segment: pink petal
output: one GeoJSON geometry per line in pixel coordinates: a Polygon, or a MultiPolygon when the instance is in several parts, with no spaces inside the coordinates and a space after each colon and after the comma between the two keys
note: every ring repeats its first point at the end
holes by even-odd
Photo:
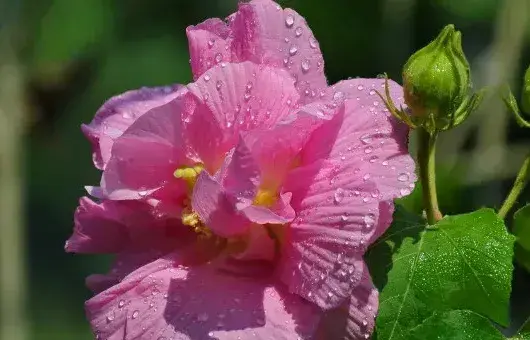
{"type": "Polygon", "coordinates": [[[374,185],[355,175],[355,170],[342,163],[331,161],[322,161],[299,167],[291,172],[284,185],[284,190],[293,192],[293,200],[291,204],[297,213],[297,217],[286,229],[284,253],[282,257],[281,270],[282,280],[289,285],[290,291],[298,294],[326,309],[337,307],[347,299],[354,287],[358,285],[363,273],[363,263],[362,256],[378,224],[379,202],[372,195],[375,189],[374,185]]]}
{"type": "Polygon", "coordinates": [[[374,288],[367,269],[366,270],[360,285],[355,288],[349,301],[343,306],[328,312],[322,321],[321,326],[322,334],[319,335],[324,339],[345,339],[352,340],[369,339],[373,331],[378,308],[378,291],[374,288]]]}
{"type": "Polygon", "coordinates": [[[323,123],[327,118],[323,112],[330,111],[321,103],[314,103],[303,107],[297,112],[286,117],[272,128],[264,130],[255,130],[248,133],[244,136],[245,142],[248,147],[251,151],[252,155],[260,170],[262,178],[262,184],[267,187],[272,187],[279,186],[283,181],[287,173],[294,165],[295,159],[311,136],[311,133],[323,123]]]}
{"type": "Polygon", "coordinates": [[[219,182],[204,170],[199,176],[193,192],[192,201],[193,210],[198,214],[200,218],[216,235],[224,237],[230,237],[242,234],[247,231],[250,226],[250,222],[236,207],[237,196],[225,191],[219,182]]]}
{"type": "Polygon", "coordinates": [[[66,243],[65,248],[66,252],[85,253],[111,253],[121,251],[126,243],[130,242],[127,227],[120,221],[116,217],[116,212],[112,210],[117,208],[113,203],[107,204],[97,204],[86,197],[82,197],[76,210],[74,218],[75,224],[74,231],[72,235],[66,243]]]}
{"type": "Polygon", "coordinates": [[[221,20],[217,18],[211,18],[196,26],[189,26],[186,30],[189,43],[190,57],[191,66],[195,79],[213,66],[221,62],[228,62],[232,61],[231,48],[231,36],[230,38],[231,29],[221,20]]]}
{"type": "Polygon", "coordinates": [[[244,140],[240,139],[239,143],[233,151],[226,156],[221,173],[216,175],[216,177],[220,178],[223,188],[229,192],[235,195],[240,199],[248,200],[252,200],[256,194],[257,188],[260,183],[260,176],[259,169],[252,155],[250,150],[244,140]]]}
{"type": "Polygon", "coordinates": [[[407,151],[407,131],[385,112],[381,101],[365,87],[381,87],[383,80],[356,80],[339,83],[331,100],[341,108],[334,117],[315,131],[302,152],[302,162],[305,166],[292,172],[287,181],[284,190],[293,192],[293,205],[299,216],[288,230],[289,239],[283,278],[289,285],[290,289],[315,302],[323,308],[335,307],[344,300],[358,283],[363,270],[361,257],[369,244],[387,228],[391,220],[392,205],[390,200],[404,194],[404,189],[409,188],[414,181],[414,163],[407,151]],[[322,277],[321,282],[311,282],[311,272],[322,277]],[[358,97],[349,100],[355,93],[359,93],[358,97]],[[344,276],[350,270],[352,275],[344,276]]]}
{"type": "Polygon", "coordinates": [[[144,88],[126,92],[122,94],[111,98],[98,110],[94,118],[90,124],[82,124],[82,130],[86,137],[91,141],[93,148],[93,158],[95,166],[100,169],[104,169],[110,157],[112,146],[115,140],[137,119],[152,108],[162,105],[184,94],[186,89],[180,85],[175,85],[166,87],[144,88]]]}
{"type": "MultiPolygon", "coordinates": [[[[321,158],[340,159],[359,168],[362,176],[370,176],[369,180],[375,182],[381,199],[388,200],[408,195],[413,190],[416,177],[414,170],[415,164],[408,152],[408,127],[392,117],[375,91],[384,92],[384,79],[353,79],[340,82],[329,89],[326,95],[338,105],[344,103],[345,107],[344,115],[337,117],[315,134],[313,147],[307,149],[308,161],[321,158]],[[318,140],[330,134],[336,136],[335,144],[331,145],[324,145],[318,140]]],[[[389,80],[390,92],[396,106],[403,105],[403,89],[396,83],[389,80]]]]}
{"type": "MultiPolygon", "coordinates": [[[[274,240],[270,237],[265,226],[257,224],[252,224],[249,229],[247,238],[248,244],[246,248],[243,252],[238,254],[232,255],[235,259],[242,260],[248,262],[254,260],[262,260],[269,261],[271,264],[274,259],[275,255],[275,244],[274,240]]],[[[247,263],[250,267],[251,263],[247,263]]]]}
{"type": "Polygon", "coordinates": [[[196,340],[213,338],[220,339],[267,339],[289,340],[299,338],[308,338],[312,336],[319,318],[319,312],[314,306],[293,295],[285,293],[283,288],[266,279],[256,279],[233,276],[220,270],[215,262],[196,267],[187,268],[179,266],[180,260],[178,252],[151,263],[139,269],[125,278],[122,282],[87,301],[86,306],[87,314],[95,333],[100,337],[108,340],[127,339],[191,339],[196,340]]]}
{"type": "Polygon", "coordinates": [[[234,52],[240,60],[249,60],[253,62],[286,69],[297,82],[296,88],[301,95],[303,102],[313,101],[318,94],[326,89],[327,84],[324,72],[324,61],[318,44],[304,18],[291,9],[282,10],[280,6],[271,0],[255,0],[247,3],[242,2],[232,24],[232,28],[234,36],[233,46],[234,52]]]}
{"type": "Polygon", "coordinates": [[[194,110],[194,99],[190,96],[183,96],[165,104],[152,109],[137,120],[128,128],[122,136],[115,141],[113,148],[113,154],[104,172],[101,185],[107,197],[111,199],[141,199],[171,181],[177,181],[173,174],[178,167],[191,163],[192,152],[187,148],[182,129],[182,113],[194,110]]]}
{"type": "Polygon", "coordinates": [[[259,128],[267,129],[289,114],[292,105],[296,104],[299,97],[293,84],[293,79],[283,70],[260,66],[249,62],[236,64],[217,65],[205,73],[194,83],[190,84],[188,88],[198,99],[202,103],[189,119],[198,121],[187,124],[190,137],[190,142],[211,173],[215,173],[219,168],[226,153],[235,146],[240,132],[259,128]]]}
{"type": "Polygon", "coordinates": [[[284,193],[273,207],[268,208],[268,207],[253,205],[246,207],[240,211],[252,222],[263,225],[268,224],[284,224],[290,222],[294,219],[296,214],[290,203],[292,195],[291,193],[284,193]]]}
{"type": "Polygon", "coordinates": [[[106,275],[93,275],[87,279],[87,284],[93,291],[100,291],[115,283],[139,267],[162,256],[168,252],[194,241],[196,236],[192,230],[180,223],[180,219],[164,218],[156,218],[152,213],[152,208],[146,203],[139,201],[104,201],[98,205],[84,196],[80,201],[80,205],[76,211],[74,232],[65,245],[66,252],[85,253],[106,253],[117,254],[111,272],[106,275]]]}

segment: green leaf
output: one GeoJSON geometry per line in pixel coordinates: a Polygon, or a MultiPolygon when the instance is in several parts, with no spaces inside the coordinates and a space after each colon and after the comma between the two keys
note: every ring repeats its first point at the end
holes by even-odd
{"type": "Polygon", "coordinates": [[[508,306],[511,289],[512,263],[514,237],[507,232],[503,222],[492,209],[482,209],[472,213],[446,217],[434,226],[427,227],[425,221],[414,215],[410,214],[398,207],[394,215],[394,222],[386,233],[371,249],[366,257],[375,284],[380,291],[380,307],[376,325],[379,340],[394,339],[406,339],[410,329],[419,325],[434,313],[455,310],[469,310],[485,316],[502,325],[508,325],[508,306]]]}
{"type": "Polygon", "coordinates": [[[478,314],[467,310],[453,310],[453,311],[442,313],[436,313],[426,319],[423,323],[411,330],[407,336],[407,339],[414,340],[435,339],[440,340],[505,340],[504,336],[493,326],[489,320],[478,314]]]}
{"type": "Polygon", "coordinates": [[[517,243],[521,245],[525,249],[530,251],[530,204],[522,208],[517,211],[514,215],[513,233],[517,239],[517,243]]]}

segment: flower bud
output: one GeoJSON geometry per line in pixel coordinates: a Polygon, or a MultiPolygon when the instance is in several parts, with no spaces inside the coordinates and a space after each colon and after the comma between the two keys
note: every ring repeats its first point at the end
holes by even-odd
{"type": "Polygon", "coordinates": [[[528,114],[530,114],[530,66],[529,66],[525,74],[522,92],[522,106],[524,111],[528,114]]]}
{"type": "Polygon", "coordinates": [[[412,115],[412,120],[418,125],[422,126],[430,132],[445,130],[462,122],[470,111],[468,93],[470,86],[470,68],[462,49],[460,32],[456,31],[453,25],[447,25],[441,32],[435,40],[412,55],[404,66],[403,77],[404,97],[412,115]]]}

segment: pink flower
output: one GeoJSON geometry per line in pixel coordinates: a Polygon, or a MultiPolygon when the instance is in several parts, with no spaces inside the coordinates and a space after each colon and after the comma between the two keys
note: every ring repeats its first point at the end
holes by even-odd
{"type": "MultiPolygon", "coordinates": [[[[238,12],[228,18],[228,24],[216,18],[187,29],[195,82],[188,85],[132,91],[109,100],[83,130],[93,145],[95,166],[104,170],[100,187],[88,191],[102,201],[97,204],[84,197],[76,213],[76,228],[66,247],[67,251],[115,253],[119,255],[110,274],[90,277],[87,284],[98,294],[85,305],[94,330],[102,339],[314,339],[319,326],[333,310],[347,311],[338,331],[341,337],[364,338],[371,334],[378,305],[377,294],[363,260],[364,251],[391,223],[394,198],[409,194],[415,184],[414,164],[407,152],[407,129],[390,116],[375,91],[382,90],[384,79],[351,79],[328,87],[319,46],[302,16],[269,0],[257,0],[240,4],[238,12]]],[[[394,102],[402,103],[400,85],[390,82],[394,102]]],[[[332,335],[319,333],[325,340],[332,335]]]]}

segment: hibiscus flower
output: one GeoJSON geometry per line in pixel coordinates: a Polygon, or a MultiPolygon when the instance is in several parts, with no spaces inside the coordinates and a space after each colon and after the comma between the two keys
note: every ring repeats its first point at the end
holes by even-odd
{"type": "MultiPolygon", "coordinates": [[[[97,294],[86,303],[87,314],[98,339],[266,339],[369,338],[379,302],[363,257],[368,246],[384,232],[391,222],[394,198],[409,194],[415,184],[414,163],[407,151],[407,127],[393,119],[376,93],[385,87],[385,79],[350,79],[328,87],[320,46],[302,17],[291,9],[283,9],[271,0],[256,0],[239,4],[239,10],[225,20],[211,19],[187,29],[194,80],[191,84],[131,91],[110,99],[82,129],[92,143],[94,164],[103,171],[100,187],[87,188],[97,202],[85,197],[76,212],[74,233],[66,245],[66,251],[85,253],[113,253],[118,255],[110,274],[90,276],[86,283],[97,294]],[[343,319],[331,335],[321,331],[324,320],[338,310],[343,319]]],[[[403,102],[401,87],[390,81],[390,92],[397,105],[403,102]]]]}

